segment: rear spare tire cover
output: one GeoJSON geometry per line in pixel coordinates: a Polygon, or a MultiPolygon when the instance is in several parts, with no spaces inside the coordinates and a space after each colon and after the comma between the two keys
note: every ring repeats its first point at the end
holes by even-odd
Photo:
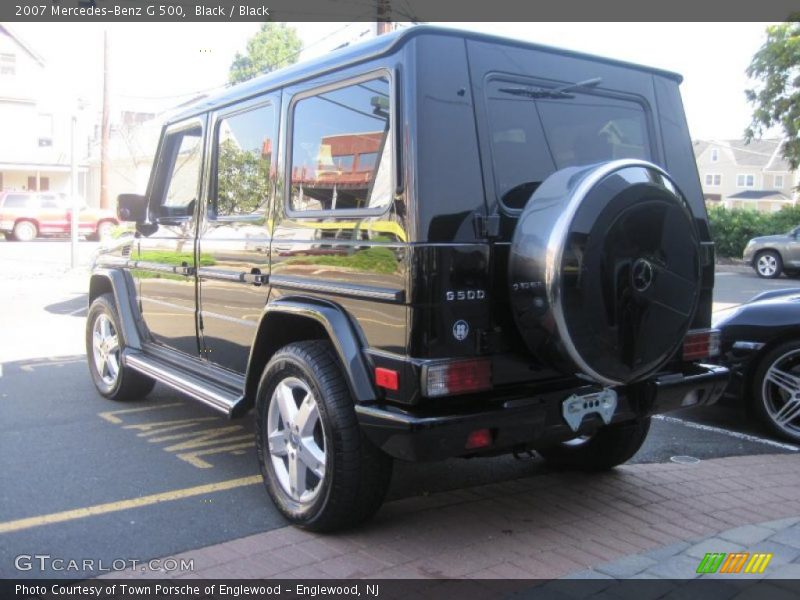
{"type": "Polygon", "coordinates": [[[515,321],[527,346],[538,359],[567,373],[580,373],[607,386],[638,382],[663,366],[679,348],[694,316],[700,293],[700,246],[697,228],[687,201],[667,173],[655,164],[633,159],[562,169],[545,180],[528,201],[517,224],[512,241],[509,264],[510,299],[515,321]]]}

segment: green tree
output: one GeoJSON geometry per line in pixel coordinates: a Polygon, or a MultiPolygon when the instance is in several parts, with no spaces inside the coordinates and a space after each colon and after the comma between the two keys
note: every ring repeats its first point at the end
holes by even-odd
{"type": "Polygon", "coordinates": [[[768,27],[766,31],[767,39],[760,49],[756,52],[747,70],[747,75],[758,82],[755,88],[746,90],[746,97],[753,106],[753,115],[751,125],[745,130],[745,137],[748,141],[763,134],[765,130],[775,126],[781,127],[786,137],[786,141],[783,147],[783,154],[794,170],[800,166],[800,26],[800,13],[793,15],[794,20],[768,27]]]}
{"type": "Polygon", "coordinates": [[[233,84],[249,80],[259,75],[287,66],[296,62],[302,49],[302,43],[295,29],[283,23],[279,24],[269,22],[261,25],[259,31],[248,40],[245,54],[237,53],[229,70],[229,81],[233,84]]]}
{"type": "Polygon", "coordinates": [[[269,191],[271,156],[260,156],[253,152],[239,149],[232,140],[226,140],[220,144],[218,164],[218,188],[217,209],[220,215],[252,214],[265,204],[269,191]]]}

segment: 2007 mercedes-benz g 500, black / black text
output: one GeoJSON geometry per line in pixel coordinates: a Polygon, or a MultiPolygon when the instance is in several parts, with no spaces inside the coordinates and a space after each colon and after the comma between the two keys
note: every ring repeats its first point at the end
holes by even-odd
{"type": "Polygon", "coordinates": [[[726,369],[701,363],[717,350],[718,338],[710,326],[715,255],[675,73],[489,36],[418,26],[263,76],[205,99],[165,123],[146,195],[120,195],[118,217],[136,223],[136,233],[98,254],[91,277],[86,342],[91,375],[100,394],[115,400],[142,399],[158,380],[234,418],[255,409],[257,452],[266,487],[277,507],[293,523],[316,531],[355,525],[378,510],[390,480],[393,459],[413,461],[535,450],[554,466],[603,470],[627,461],[645,441],[652,414],[718,400],[728,378],[726,369]]]}

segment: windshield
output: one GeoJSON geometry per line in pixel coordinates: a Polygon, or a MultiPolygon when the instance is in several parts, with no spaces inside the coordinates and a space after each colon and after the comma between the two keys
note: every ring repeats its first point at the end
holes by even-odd
{"type": "Polygon", "coordinates": [[[487,106],[496,190],[498,197],[505,206],[515,209],[522,209],[532,193],[547,176],[566,167],[584,165],[623,158],[652,159],[646,112],[640,103],[601,94],[592,90],[576,90],[560,97],[531,97],[517,93],[509,93],[509,89],[519,89],[521,84],[504,80],[492,80],[487,87],[487,106]]]}

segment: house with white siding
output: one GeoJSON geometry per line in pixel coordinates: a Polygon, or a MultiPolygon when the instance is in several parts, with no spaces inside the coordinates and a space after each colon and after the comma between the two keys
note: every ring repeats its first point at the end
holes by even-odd
{"type": "MultiPolygon", "coordinates": [[[[64,90],[55,89],[43,58],[14,32],[11,25],[0,23],[0,190],[44,190],[70,192],[70,163],[72,106],[64,98],[64,90]]],[[[83,196],[85,192],[87,138],[84,134],[77,144],[79,172],[78,191],[83,196]]]]}
{"type": "Polygon", "coordinates": [[[782,139],[761,139],[748,143],[743,140],[695,140],[693,145],[704,196],[708,206],[721,205],[731,209],[749,209],[764,212],[775,212],[786,206],[794,206],[798,199],[796,188],[800,182],[797,171],[792,171],[789,164],[781,155],[782,139]]]}

